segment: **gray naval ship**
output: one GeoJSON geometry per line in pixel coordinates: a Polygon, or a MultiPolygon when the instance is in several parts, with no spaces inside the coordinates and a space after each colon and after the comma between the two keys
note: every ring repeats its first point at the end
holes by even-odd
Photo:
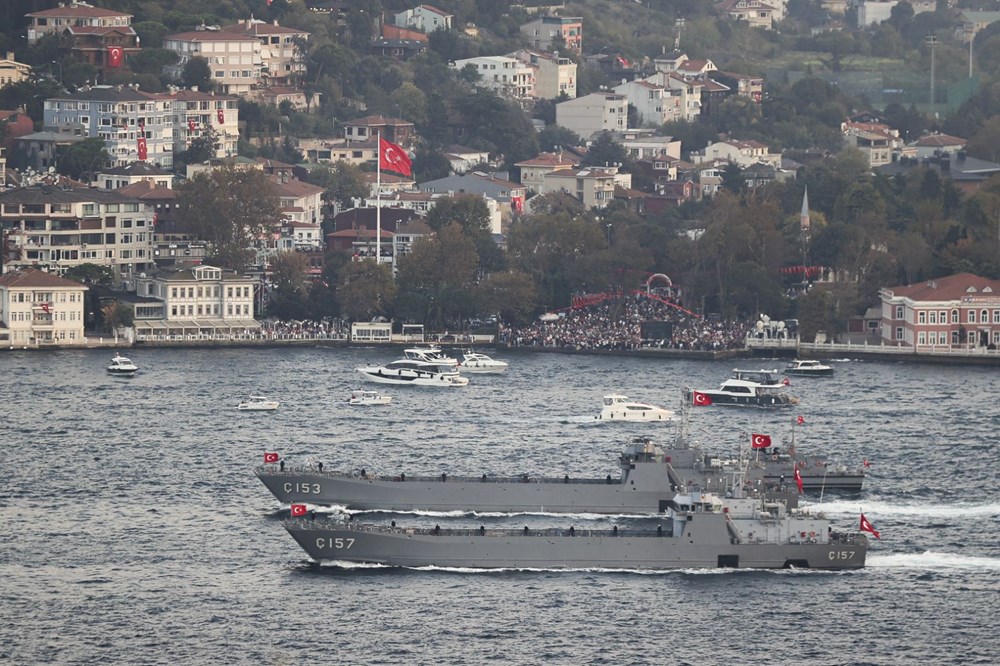
{"type": "Polygon", "coordinates": [[[364,469],[356,472],[324,471],[321,465],[295,466],[268,463],[255,469],[256,475],[280,502],[316,505],[335,505],[358,511],[437,511],[641,514],[664,512],[676,492],[693,488],[725,495],[732,490],[736,476],[753,489],[775,496],[783,496],[793,508],[798,497],[793,475],[798,468],[804,491],[837,490],[859,491],[864,478],[864,470],[835,467],[822,458],[806,458],[780,451],[731,461],[704,453],[699,447],[686,445],[683,437],[666,449],[645,438],[638,438],[626,445],[620,457],[620,477],[588,478],[518,476],[514,477],[483,476],[411,476],[404,473],[386,475],[370,473],[364,469]]]}
{"type": "Polygon", "coordinates": [[[321,563],[367,563],[399,567],[538,569],[606,568],[617,570],[644,570],[706,568],[767,568],[856,569],[865,566],[868,539],[860,533],[836,533],[825,518],[787,507],[786,503],[754,497],[729,497],[724,500],[713,494],[695,490],[674,494],[667,502],[666,512],[656,529],[576,529],[486,529],[407,528],[363,523],[342,519],[334,521],[299,518],[286,519],[284,527],[314,561],[321,563]]]}

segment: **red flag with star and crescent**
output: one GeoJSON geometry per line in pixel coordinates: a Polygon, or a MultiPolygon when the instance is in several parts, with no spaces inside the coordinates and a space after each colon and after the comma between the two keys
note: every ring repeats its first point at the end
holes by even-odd
{"type": "Polygon", "coordinates": [[[771,437],[768,435],[753,433],[751,444],[753,449],[759,449],[771,447],[771,437]]]}
{"type": "Polygon", "coordinates": [[[188,129],[189,133],[194,133],[196,130],[196,125],[194,119],[189,119],[188,122],[188,129]]]}
{"type": "Polygon", "coordinates": [[[860,518],[860,523],[859,530],[871,533],[876,539],[880,539],[880,535],[879,531],[875,530],[872,524],[871,524],[863,513],[861,513],[860,518]]]}
{"type": "Polygon", "coordinates": [[[122,47],[114,46],[110,46],[108,49],[108,67],[118,67],[122,66],[124,53],[122,47]]]}
{"type": "Polygon", "coordinates": [[[799,494],[803,494],[803,481],[801,476],[800,471],[797,465],[794,470],[794,479],[796,483],[798,490],[799,494]]]}
{"type": "Polygon", "coordinates": [[[279,462],[279,454],[275,452],[264,452],[264,464],[274,464],[279,462]]]}
{"type": "Polygon", "coordinates": [[[225,121],[224,110],[221,108],[217,110],[217,115],[218,123],[223,125],[225,121]]]}
{"type": "Polygon", "coordinates": [[[402,147],[396,144],[392,143],[380,138],[379,141],[379,168],[399,173],[405,176],[412,176],[412,163],[410,157],[402,147]]]}
{"type": "Polygon", "coordinates": [[[295,517],[300,516],[306,515],[307,511],[307,506],[304,504],[290,504],[290,510],[291,516],[295,517]]]}
{"type": "Polygon", "coordinates": [[[140,136],[137,141],[138,159],[142,161],[147,160],[147,146],[146,137],[140,136]]]}
{"type": "Polygon", "coordinates": [[[712,400],[710,396],[704,393],[697,391],[692,391],[692,404],[696,406],[709,406],[713,404],[712,400]]]}

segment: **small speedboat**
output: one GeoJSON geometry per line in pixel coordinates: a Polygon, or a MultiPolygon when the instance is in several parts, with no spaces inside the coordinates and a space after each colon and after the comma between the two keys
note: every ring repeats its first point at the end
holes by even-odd
{"type": "Polygon", "coordinates": [[[392,400],[392,396],[384,396],[375,391],[369,390],[359,390],[352,391],[351,397],[348,400],[348,404],[354,406],[365,406],[386,405],[390,404],[392,400]]]}
{"type": "Polygon", "coordinates": [[[278,409],[280,403],[263,396],[250,396],[245,400],[240,402],[237,406],[238,411],[273,411],[278,409]]]}
{"type": "Polygon", "coordinates": [[[596,420],[640,422],[668,422],[674,420],[674,411],[649,404],[635,401],[627,396],[616,394],[604,395],[602,411],[596,420]]]}
{"type": "Polygon", "coordinates": [[[505,372],[509,365],[506,361],[494,359],[485,354],[470,351],[463,354],[463,358],[458,367],[459,371],[464,372],[485,374],[492,373],[496,374],[505,372]]]}
{"type": "Polygon", "coordinates": [[[795,359],[788,364],[783,372],[787,375],[802,376],[833,376],[833,367],[828,365],[823,364],[817,360],[811,360],[795,359]]]}
{"type": "Polygon", "coordinates": [[[128,358],[116,353],[107,368],[109,374],[120,376],[132,376],[138,371],[138,367],[128,358]]]}

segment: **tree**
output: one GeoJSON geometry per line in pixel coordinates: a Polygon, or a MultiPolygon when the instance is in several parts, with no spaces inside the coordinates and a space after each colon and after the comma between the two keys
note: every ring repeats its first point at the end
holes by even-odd
{"type": "Polygon", "coordinates": [[[219,133],[211,125],[202,127],[198,136],[191,140],[188,149],[177,154],[176,159],[185,164],[196,164],[210,161],[215,157],[218,146],[219,133]]]}
{"type": "Polygon", "coordinates": [[[305,181],[325,188],[324,198],[328,201],[335,201],[344,207],[351,207],[355,199],[363,199],[369,196],[370,188],[365,180],[364,173],[359,166],[343,161],[338,161],[331,166],[323,164],[309,171],[305,181]]]}
{"type": "Polygon", "coordinates": [[[535,284],[530,275],[519,271],[510,271],[487,275],[477,287],[477,297],[481,313],[498,314],[501,320],[510,323],[526,323],[530,320],[538,305],[538,292],[535,284]]]}
{"type": "Polygon", "coordinates": [[[87,284],[111,285],[114,277],[110,267],[89,263],[84,263],[69,267],[63,276],[67,279],[87,284]]]}
{"type": "Polygon", "coordinates": [[[194,56],[185,64],[181,73],[181,80],[184,86],[190,88],[197,87],[199,91],[206,92],[214,90],[214,82],[212,79],[212,72],[209,63],[204,57],[198,56],[194,56]]]}
{"type": "Polygon", "coordinates": [[[589,166],[597,166],[624,165],[628,160],[627,154],[623,145],[619,143],[609,131],[605,130],[598,134],[591,144],[582,164],[589,166]]]}
{"type": "Polygon", "coordinates": [[[263,172],[255,170],[236,170],[232,165],[200,173],[179,187],[178,204],[179,216],[187,221],[189,227],[198,237],[211,243],[216,260],[225,267],[241,271],[250,266],[255,258],[254,246],[260,237],[271,229],[280,219],[280,201],[274,186],[263,172]]]}
{"type": "Polygon", "coordinates": [[[431,236],[425,237],[415,242],[410,253],[400,258],[397,279],[399,289],[396,311],[404,317],[422,321],[433,327],[439,328],[448,322],[458,321],[474,314],[476,309],[471,299],[471,294],[478,268],[478,259],[473,240],[465,235],[460,224],[450,224],[431,236]]]}
{"type": "Polygon", "coordinates": [[[104,325],[108,330],[113,331],[119,328],[132,326],[134,322],[134,313],[132,308],[117,301],[106,304],[101,308],[104,325]]]}
{"type": "Polygon", "coordinates": [[[60,172],[73,178],[87,182],[93,179],[96,171],[111,164],[111,157],[105,149],[104,139],[98,138],[88,138],[73,144],[64,147],[59,150],[57,160],[60,172]]]}
{"type": "Polygon", "coordinates": [[[368,321],[374,316],[387,314],[391,305],[397,294],[397,287],[393,281],[391,268],[385,264],[376,264],[372,259],[346,263],[340,272],[340,282],[337,288],[337,295],[343,312],[353,321],[368,321]]]}

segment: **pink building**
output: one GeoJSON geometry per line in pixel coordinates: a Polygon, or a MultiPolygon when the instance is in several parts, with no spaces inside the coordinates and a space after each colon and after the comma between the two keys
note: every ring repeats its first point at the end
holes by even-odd
{"type": "Polygon", "coordinates": [[[1000,345],[1000,280],[991,280],[968,273],[962,273],[912,285],[884,288],[880,292],[882,304],[881,328],[883,342],[890,344],[921,347],[951,347],[965,349],[1000,345]]]}

